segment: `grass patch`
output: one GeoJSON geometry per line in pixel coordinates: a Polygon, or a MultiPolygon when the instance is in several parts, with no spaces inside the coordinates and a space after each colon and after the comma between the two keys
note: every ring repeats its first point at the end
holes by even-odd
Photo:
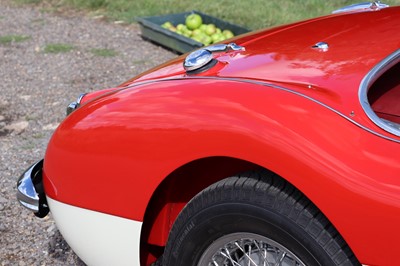
{"type": "Polygon", "coordinates": [[[65,53],[70,51],[74,49],[74,46],[73,46],[69,44],[57,43],[53,43],[55,44],[47,44],[44,48],[44,53],[65,53]]]}
{"type": "MultiPolygon", "coordinates": [[[[129,23],[133,22],[135,17],[161,15],[196,10],[234,23],[252,29],[258,29],[291,22],[303,19],[329,14],[334,10],[345,5],[353,4],[361,1],[351,0],[337,0],[333,1],[319,0],[286,0],[276,1],[254,0],[241,1],[223,0],[184,1],[168,0],[65,0],[41,0],[47,4],[51,4],[58,7],[71,7],[79,9],[94,11],[98,14],[102,14],[114,20],[121,20],[129,23]]],[[[386,0],[383,2],[393,5],[400,5],[400,0],[386,0]]],[[[36,1],[34,0],[17,0],[20,1],[36,1]]]]}
{"type": "Polygon", "coordinates": [[[6,44],[17,43],[25,41],[30,39],[31,38],[30,36],[20,35],[3,35],[5,36],[0,36],[0,44],[6,44]]]}
{"type": "Polygon", "coordinates": [[[113,57],[119,54],[118,53],[118,52],[112,49],[107,49],[103,48],[97,49],[99,48],[94,48],[89,51],[96,56],[107,57],[113,57]]]}

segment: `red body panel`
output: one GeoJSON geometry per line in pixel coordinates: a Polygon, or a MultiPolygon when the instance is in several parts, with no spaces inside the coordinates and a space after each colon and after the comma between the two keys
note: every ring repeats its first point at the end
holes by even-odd
{"type": "Polygon", "coordinates": [[[247,48],[245,52],[216,54],[219,65],[202,74],[185,77],[181,58],[126,83],[114,92],[87,102],[65,119],[52,138],[45,157],[44,172],[44,186],[49,196],[63,202],[85,208],[142,221],[149,202],[156,189],[167,176],[183,165],[199,159],[217,156],[230,157],[253,163],[277,173],[304,193],[328,218],[342,235],[362,263],[374,265],[392,265],[398,247],[400,216],[400,138],[384,131],[371,122],[359,105],[358,86],[368,71],[389,54],[399,48],[400,8],[394,8],[375,12],[351,14],[346,17],[336,16],[310,21],[246,36],[235,41],[247,48]],[[332,44],[327,52],[317,51],[310,47],[318,41],[325,41],[332,44]],[[170,77],[163,80],[151,80],[157,77],[170,77]]]}
{"type": "MultiPolygon", "coordinates": [[[[341,112],[348,115],[352,112],[356,115],[352,118],[368,127],[374,127],[373,123],[366,117],[360,114],[364,113],[360,105],[357,95],[360,83],[367,73],[378,63],[394,51],[400,48],[399,34],[400,28],[400,6],[375,12],[365,12],[350,14],[345,16],[337,15],[315,19],[283,27],[267,30],[235,40],[236,43],[245,47],[247,51],[235,53],[219,53],[214,57],[220,61],[220,67],[215,67],[199,75],[242,78],[271,81],[287,84],[298,84],[297,88],[292,89],[316,99],[341,112]],[[311,48],[315,44],[322,41],[329,43],[329,50],[325,51],[311,48]]],[[[145,73],[122,85],[127,86],[133,82],[165,77],[186,77],[182,64],[182,57],[167,64],[145,73]]],[[[383,130],[381,134],[386,134],[383,130]]]]}

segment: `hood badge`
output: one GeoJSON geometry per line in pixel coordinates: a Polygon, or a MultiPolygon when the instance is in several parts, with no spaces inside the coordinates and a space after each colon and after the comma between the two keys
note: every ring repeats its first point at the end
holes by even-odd
{"type": "Polygon", "coordinates": [[[245,47],[238,45],[235,43],[231,43],[227,44],[217,44],[202,48],[192,52],[186,57],[183,64],[186,71],[189,72],[199,71],[199,70],[203,71],[215,65],[216,62],[212,63],[214,61],[212,53],[217,52],[240,51],[245,51],[245,47]]]}

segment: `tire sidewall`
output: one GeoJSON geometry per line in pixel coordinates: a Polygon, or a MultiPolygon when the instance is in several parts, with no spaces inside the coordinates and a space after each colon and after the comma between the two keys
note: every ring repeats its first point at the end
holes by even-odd
{"type": "Polygon", "coordinates": [[[292,252],[307,265],[332,265],[330,259],[324,259],[323,251],[318,255],[319,261],[315,260],[315,255],[308,250],[317,250],[321,248],[311,241],[309,235],[297,225],[286,217],[281,215],[273,210],[269,210],[264,207],[257,206],[253,204],[243,203],[222,203],[210,206],[196,213],[189,218],[177,232],[172,240],[172,250],[166,261],[165,265],[196,265],[203,253],[213,241],[225,235],[239,232],[252,233],[264,236],[282,245],[292,252]]]}

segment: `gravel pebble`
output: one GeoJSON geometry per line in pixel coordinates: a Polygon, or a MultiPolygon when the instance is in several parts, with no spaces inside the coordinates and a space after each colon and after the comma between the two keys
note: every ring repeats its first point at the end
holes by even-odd
{"type": "Polygon", "coordinates": [[[81,93],[115,86],[132,77],[160,63],[177,56],[176,54],[141,39],[138,25],[120,25],[74,13],[53,14],[29,5],[16,6],[8,0],[0,0],[0,36],[11,35],[29,36],[23,42],[0,43],[0,71],[1,75],[0,92],[0,247],[0,265],[85,265],[69,247],[57,229],[50,215],[40,220],[16,202],[15,192],[16,180],[29,165],[42,158],[51,134],[64,117],[66,106],[81,93]],[[45,53],[45,45],[57,43],[72,45],[73,49],[65,53],[45,53]],[[91,53],[91,49],[111,49],[117,52],[117,56],[103,57],[91,53]]]}

